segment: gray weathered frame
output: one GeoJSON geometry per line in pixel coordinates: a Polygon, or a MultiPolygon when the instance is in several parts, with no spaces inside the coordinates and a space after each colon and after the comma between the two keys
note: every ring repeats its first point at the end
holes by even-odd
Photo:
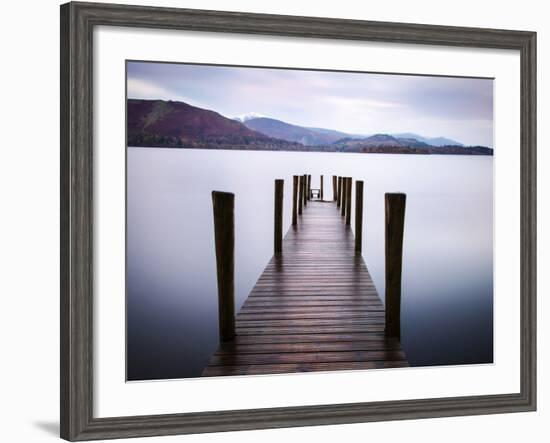
{"type": "Polygon", "coordinates": [[[531,32],[303,17],[88,3],[69,3],[61,6],[61,337],[61,437],[70,441],[315,425],[527,411],[536,410],[536,33],[531,32]],[[92,332],[93,236],[93,154],[92,133],[93,103],[92,99],[93,29],[98,25],[255,34],[282,36],[373,41],[518,50],[521,58],[521,209],[521,354],[521,393],[412,400],[177,414],[99,418],[93,418],[93,336],[92,332]]]}

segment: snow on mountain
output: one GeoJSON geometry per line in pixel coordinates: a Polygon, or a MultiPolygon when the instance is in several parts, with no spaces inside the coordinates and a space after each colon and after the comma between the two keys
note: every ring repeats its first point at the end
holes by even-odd
{"type": "Polygon", "coordinates": [[[259,118],[264,118],[265,116],[261,114],[253,112],[248,113],[244,114],[234,117],[234,120],[236,120],[242,123],[243,123],[249,120],[259,118]]]}

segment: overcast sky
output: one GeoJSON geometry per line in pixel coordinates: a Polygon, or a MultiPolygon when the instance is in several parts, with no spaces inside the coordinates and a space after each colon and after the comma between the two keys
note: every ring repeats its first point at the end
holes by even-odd
{"type": "Polygon", "coordinates": [[[214,111],[231,118],[245,114],[254,113],[302,126],[320,127],[355,134],[393,133],[410,132],[429,137],[445,136],[466,144],[493,147],[493,80],[477,79],[339,72],[311,71],[156,63],[128,62],[128,98],[159,99],[179,101],[214,111]]]}

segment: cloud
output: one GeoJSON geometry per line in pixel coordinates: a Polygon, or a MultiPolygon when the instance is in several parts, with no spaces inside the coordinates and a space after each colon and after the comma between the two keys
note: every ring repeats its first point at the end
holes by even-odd
{"type": "Polygon", "coordinates": [[[127,93],[129,98],[138,99],[152,99],[175,100],[175,93],[151,81],[148,81],[135,78],[128,78],[127,83],[127,93]]]}
{"type": "Polygon", "coordinates": [[[253,112],[299,125],[329,128],[355,134],[381,132],[409,132],[422,133],[428,136],[445,136],[470,144],[482,144],[492,146],[493,126],[493,82],[489,79],[481,79],[385,74],[239,67],[166,63],[150,63],[130,62],[128,66],[128,97],[135,98],[178,100],[231,117],[253,112]]]}
{"type": "Polygon", "coordinates": [[[326,97],[319,97],[319,100],[333,106],[337,106],[349,109],[349,108],[388,109],[400,108],[404,105],[395,102],[387,101],[365,98],[357,98],[337,96],[328,96],[326,97]]]}
{"type": "Polygon", "coordinates": [[[180,101],[199,107],[208,108],[208,105],[191,97],[185,96],[157,84],[151,81],[135,78],[127,78],[127,94],[128,98],[135,99],[164,100],[180,101]]]}

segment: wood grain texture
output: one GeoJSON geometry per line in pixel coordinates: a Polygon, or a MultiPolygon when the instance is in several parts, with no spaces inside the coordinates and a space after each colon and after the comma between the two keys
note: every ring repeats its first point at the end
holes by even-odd
{"type": "Polygon", "coordinates": [[[290,228],[284,239],[282,254],[274,255],[259,278],[236,318],[237,339],[246,337],[248,343],[222,343],[202,374],[206,376],[265,374],[270,366],[277,372],[319,370],[352,370],[361,362],[379,362],[374,367],[388,367],[396,361],[400,367],[408,365],[397,340],[381,339],[378,334],[384,332],[385,318],[384,308],[361,255],[356,253],[354,235],[340,215],[335,202],[312,201],[301,217],[299,226],[290,228]],[[338,340],[343,334],[357,334],[357,340],[338,340]],[[276,342],[268,344],[262,339],[267,335],[276,342]],[[361,334],[377,334],[368,341],[361,334]],[[296,336],[309,338],[304,342],[297,341],[296,336]],[[329,300],[333,304],[314,305],[329,300]],[[332,335],[336,337],[331,340],[326,337],[332,335]]]}
{"type": "Polygon", "coordinates": [[[348,181],[347,177],[342,177],[342,187],[341,204],[340,208],[341,216],[345,217],[346,213],[347,203],[346,204],[347,195],[347,191],[348,181]]]}
{"type": "Polygon", "coordinates": [[[340,176],[338,176],[337,187],[337,206],[339,209],[341,205],[342,193],[342,177],[340,176]]]}
{"type": "MultiPolygon", "coordinates": [[[[60,73],[60,165],[61,171],[60,216],[61,220],[60,251],[61,268],[60,301],[61,326],[60,355],[60,429],[61,437],[70,441],[253,429],[363,422],[462,415],[531,411],[536,409],[536,36],[534,32],[306,17],[286,16],[90,3],[69,3],[61,6],[60,73]],[[520,54],[521,71],[520,214],[521,225],[520,350],[520,392],[490,395],[275,408],[157,415],[97,418],[93,416],[93,228],[93,83],[92,79],[93,29],[97,26],[104,26],[203,31],[384,42],[518,50],[520,54]]],[[[344,332],[340,337],[356,336],[344,332]]],[[[267,334],[262,340],[274,340],[267,334]]]]}
{"type": "Polygon", "coordinates": [[[303,177],[303,206],[305,207],[307,206],[308,198],[308,175],[304,174],[303,177]]]}
{"type": "Polygon", "coordinates": [[[401,330],[401,303],[402,269],[403,243],[406,200],[406,195],[402,193],[387,193],[385,196],[385,295],[386,317],[386,335],[392,337],[400,338],[401,330]]]}
{"type": "Polygon", "coordinates": [[[362,245],[363,219],[363,202],[364,198],[363,193],[364,185],[363,181],[358,180],[356,183],[356,190],[355,213],[355,252],[360,254],[362,251],[362,245]]]}
{"type": "Polygon", "coordinates": [[[347,177],[346,196],[346,210],[345,217],[346,225],[350,226],[351,222],[352,202],[353,177],[347,177]]]}
{"type": "Polygon", "coordinates": [[[293,175],[293,184],[292,205],[292,225],[296,225],[297,223],[298,200],[298,195],[299,177],[295,175],[294,177],[293,175]]]}
{"type": "Polygon", "coordinates": [[[302,215],[303,210],[304,194],[305,185],[304,180],[304,176],[300,175],[298,179],[298,216],[302,215]]]}
{"type": "Polygon", "coordinates": [[[283,228],[283,209],[284,187],[284,179],[276,179],[274,188],[274,253],[277,254],[282,252],[283,228]]]}
{"type": "Polygon", "coordinates": [[[219,334],[220,341],[224,342],[232,340],[235,335],[235,325],[234,276],[235,238],[234,215],[234,203],[235,197],[232,193],[212,191],[215,248],[217,276],[218,300],[219,334]]]}

